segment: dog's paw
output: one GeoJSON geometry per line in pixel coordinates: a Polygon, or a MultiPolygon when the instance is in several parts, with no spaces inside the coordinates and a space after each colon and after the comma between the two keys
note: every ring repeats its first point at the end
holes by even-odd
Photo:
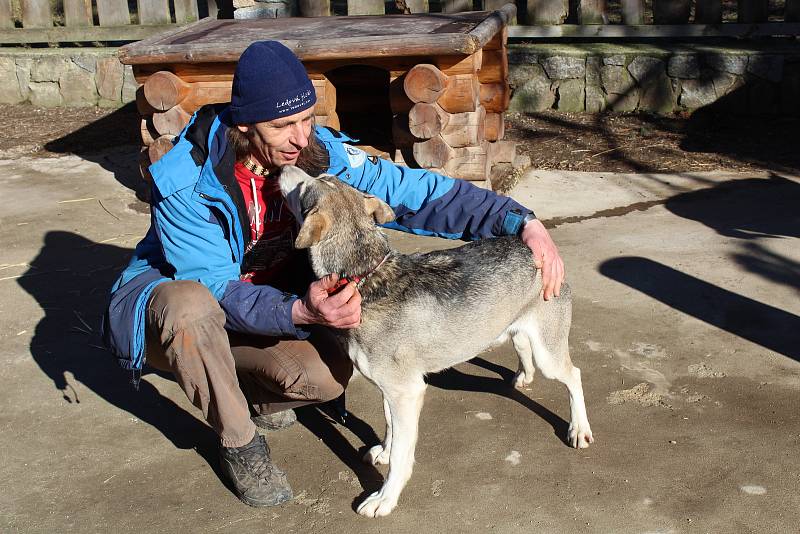
{"type": "Polygon", "coordinates": [[[392,499],[384,496],[382,490],[374,493],[365,499],[358,507],[357,512],[361,515],[368,517],[380,517],[388,515],[396,507],[397,501],[396,499],[392,499]]]}
{"type": "Polygon", "coordinates": [[[371,447],[364,455],[363,460],[366,463],[374,465],[389,465],[390,451],[384,448],[382,444],[371,447]]]}
{"type": "Polygon", "coordinates": [[[592,432],[588,425],[584,427],[573,427],[571,424],[568,431],[568,437],[570,445],[575,448],[588,448],[591,443],[594,443],[592,432]]]}
{"type": "Polygon", "coordinates": [[[512,381],[514,388],[521,389],[531,384],[533,380],[533,375],[527,375],[524,370],[519,370],[515,375],[512,381]]]}

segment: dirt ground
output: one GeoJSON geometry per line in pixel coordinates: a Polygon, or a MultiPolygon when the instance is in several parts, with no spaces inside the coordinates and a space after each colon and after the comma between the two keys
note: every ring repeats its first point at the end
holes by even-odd
{"type": "MultiPolygon", "coordinates": [[[[519,152],[529,155],[534,169],[618,172],[687,172],[717,170],[744,171],[759,169],[793,172],[800,170],[800,143],[797,136],[800,129],[800,117],[728,117],[693,115],[658,116],[643,114],[610,114],[602,115],[543,112],[527,114],[510,114],[507,119],[507,138],[520,142],[519,152]]],[[[136,109],[130,105],[118,110],[91,108],[36,109],[31,106],[0,106],[0,125],[5,133],[0,140],[0,152],[47,157],[69,153],[80,155],[118,146],[139,143],[136,109]]]]}
{"type": "MultiPolygon", "coordinates": [[[[741,143],[725,127],[706,129],[703,151],[680,147],[691,135],[691,118],[655,122],[656,140],[669,148],[661,161],[636,148],[636,135],[653,120],[643,117],[563,117],[547,114],[512,120],[511,135],[532,134],[530,150],[552,138],[535,169],[525,174],[511,194],[547,220],[566,263],[574,300],[570,352],[582,375],[589,417],[597,443],[577,452],[564,444],[570,414],[565,388],[537,374],[531,388],[515,390],[508,385],[517,365],[512,348],[505,344],[455,368],[429,377],[414,472],[393,515],[378,521],[359,517],[353,508],[380,485],[387,471],[362,464],[360,454],[383,435],[381,400],[375,389],[362,378],[348,386],[348,425],[338,425],[314,408],[299,410],[299,425],[268,436],[275,460],[287,470],[296,498],[275,509],[252,509],[239,502],[219,478],[216,437],[169,376],[146,371],[138,392],[100,344],[97,334],[108,289],[151,221],[137,194],[135,111],[42,110],[0,107],[0,122],[10,134],[0,141],[0,361],[5,385],[0,390],[0,532],[76,532],[475,533],[785,533],[800,525],[800,471],[798,467],[800,375],[800,176],[789,136],[770,129],[770,122],[739,127],[741,143]],[[563,170],[580,160],[609,166],[592,173],[563,170]],[[687,167],[689,160],[711,165],[687,167]]],[[[392,245],[405,252],[452,246],[453,242],[391,233],[392,245]]]]}

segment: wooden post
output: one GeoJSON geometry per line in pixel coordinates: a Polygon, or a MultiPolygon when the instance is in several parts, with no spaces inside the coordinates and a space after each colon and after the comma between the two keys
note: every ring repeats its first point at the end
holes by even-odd
{"type": "Polygon", "coordinates": [[[556,25],[563,24],[566,19],[569,12],[568,0],[527,0],[527,7],[526,11],[527,17],[527,24],[532,25],[556,25]]]}
{"type": "Polygon", "coordinates": [[[578,7],[578,19],[580,24],[608,24],[607,7],[606,0],[580,0],[578,7]]]}
{"type": "Polygon", "coordinates": [[[442,8],[442,12],[448,13],[452,13],[466,11],[472,11],[473,7],[472,0],[443,0],[441,3],[442,8]]]}
{"type": "Polygon", "coordinates": [[[92,7],[91,0],[64,0],[64,7],[65,25],[69,27],[80,27],[91,26],[93,25],[92,16],[92,7]]]}
{"type": "Polygon", "coordinates": [[[768,19],[768,10],[769,4],[768,0],[738,0],[738,23],[751,23],[766,22],[768,19]]]}
{"type": "Polygon", "coordinates": [[[786,0],[785,9],[785,22],[800,22],[800,0],[786,0]]]}
{"type": "Polygon", "coordinates": [[[100,26],[107,26],[130,25],[130,17],[127,0],[96,0],[99,22],[100,26]]]}
{"type": "Polygon", "coordinates": [[[5,29],[9,29],[14,27],[14,23],[12,15],[12,10],[10,0],[0,0],[0,28],[5,29]]]}
{"type": "Polygon", "coordinates": [[[710,24],[720,24],[722,21],[722,0],[696,0],[695,23],[710,24]]]}
{"type": "Polygon", "coordinates": [[[184,24],[190,22],[197,21],[199,18],[199,12],[196,0],[174,0],[175,15],[176,23],[179,24],[184,24]]]}
{"type": "Polygon", "coordinates": [[[691,0],[653,0],[654,24],[687,24],[689,21],[691,0]]]}
{"type": "MultiPolygon", "coordinates": [[[[644,12],[645,8],[644,4],[644,0],[622,0],[622,16],[623,24],[632,25],[640,25],[644,23],[644,12]]],[[[698,0],[698,5],[701,0],[698,0]]]]}
{"type": "Polygon", "coordinates": [[[347,15],[381,15],[385,14],[385,9],[383,0],[347,0],[347,15]]]}
{"type": "Polygon", "coordinates": [[[163,24],[170,23],[171,19],[168,0],[137,0],[139,24],[163,24]]]}
{"type": "Polygon", "coordinates": [[[22,22],[24,28],[45,28],[53,26],[52,14],[50,6],[49,0],[22,0],[22,22]]]}
{"type": "Polygon", "coordinates": [[[302,17],[308,17],[329,16],[331,15],[330,4],[330,0],[299,0],[299,12],[302,17]]]}

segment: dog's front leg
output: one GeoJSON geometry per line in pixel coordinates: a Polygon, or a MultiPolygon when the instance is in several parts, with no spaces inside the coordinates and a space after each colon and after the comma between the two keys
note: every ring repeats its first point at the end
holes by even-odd
{"type": "Polygon", "coordinates": [[[384,412],[386,423],[385,437],[382,443],[371,447],[364,456],[364,462],[374,465],[380,464],[385,465],[389,463],[392,440],[392,423],[391,414],[388,402],[384,396],[383,400],[384,412]]]}
{"type": "Polygon", "coordinates": [[[396,506],[401,492],[411,475],[414,461],[414,452],[417,440],[419,415],[423,404],[425,384],[421,375],[412,381],[401,384],[392,384],[390,389],[381,387],[390,413],[391,428],[391,447],[389,457],[389,473],[382,488],[365,499],[357,509],[359,514],[370,517],[387,516],[396,506]]]}

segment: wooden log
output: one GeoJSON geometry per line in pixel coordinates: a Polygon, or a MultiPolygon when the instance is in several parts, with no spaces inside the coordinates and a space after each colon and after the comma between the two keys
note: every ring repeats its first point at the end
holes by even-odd
{"type": "Polygon", "coordinates": [[[130,15],[127,0],[96,0],[99,22],[100,26],[118,26],[130,24],[130,15]]]}
{"type": "Polygon", "coordinates": [[[454,157],[454,149],[449,146],[439,135],[422,142],[413,144],[413,155],[416,162],[423,168],[442,168],[454,157]]]}
{"type": "Polygon", "coordinates": [[[169,135],[162,135],[153,141],[148,147],[148,156],[151,163],[155,163],[163,157],[168,152],[173,148],[173,136],[169,135]]]}
{"type": "Polygon", "coordinates": [[[299,0],[298,4],[300,15],[303,17],[310,17],[329,16],[331,15],[330,0],[299,0]]]}
{"type": "Polygon", "coordinates": [[[480,84],[480,103],[488,112],[499,113],[505,112],[508,108],[510,99],[510,91],[508,85],[504,83],[494,83],[492,84],[480,84]]]}
{"type": "Polygon", "coordinates": [[[327,115],[316,115],[315,120],[318,125],[325,127],[326,126],[338,130],[341,128],[339,116],[336,112],[332,112],[327,115]]]}
{"type": "Polygon", "coordinates": [[[405,92],[411,101],[415,102],[434,103],[441,97],[444,91],[448,86],[450,78],[439,70],[436,66],[429,64],[419,64],[411,69],[405,76],[404,85],[405,92]]]}
{"type": "Polygon", "coordinates": [[[409,112],[408,119],[409,131],[415,137],[421,139],[428,139],[438,135],[447,124],[451,115],[445,112],[438,104],[418,103],[409,112]]]}
{"type": "Polygon", "coordinates": [[[504,129],[505,125],[503,113],[491,113],[487,112],[486,114],[484,131],[486,140],[491,141],[497,141],[504,138],[504,129]]]}
{"type": "Polygon", "coordinates": [[[385,14],[384,0],[347,0],[347,15],[381,15],[385,14]]]}
{"type": "Polygon", "coordinates": [[[653,15],[655,24],[687,24],[689,20],[691,3],[690,0],[653,0],[653,15]]]}
{"type": "Polygon", "coordinates": [[[457,75],[449,77],[449,82],[447,87],[442,93],[437,102],[444,110],[450,113],[459,113],[471,111],[476,111],[480,103],[480,85],[477,76],[469,75],[457,75]]]}
{"type": "Polygon", "coordinates": [[[10,0],[0,0],[0,28],[5,29],[9,29],[14,28],[14,23],[11,4],[10,0]]]}
{"type": "Polygon", "coordinates": [[[563,24],[566,19],[569,12],[569,7],[568,0],[527,0],[526,19],[528,25],[556,25],[563,24]]]}
{"type": "Polygon", "coordinates": [[[185,82],[173,73],[168,71],[159,71],[147,78],[144,84],[144,95],[147,102],[155,109],[161,111],[169,110],[182,102],[192,90],[191,85],[185,82]]]}
{"type": "Polygon", "coordinates": [[[785,9],[785,22],[800,22],[800,0],[786,0],[785,9]]]}
{"type": "Polygon", "coordinates": [[[768,20],[769,6],[768,0],[738,0],[738,23],[752,23],[765,22],[768,20]]]}
{"type": "MultiPolygon", "coordinates": [[[[644,0],[622,0],[621,3],[623,24],[630,25],[644,24],[644,15],[645,9],[644,0]]],[[[703,0],[698,0],[699,2],[703,0]]]]}
{"type": "Polygon", "coordinates": [[[483,48],[483,52],[491,50],[505,50],[507,46],[508,31],[508,27],[504,26],[501,30],[496,33],[486,44],[483,48]]]}
{"type": "Polygon", "coordinates": [[[489,143],[489,153],[492,164],[503,163],[513,163],[516,157],[516,153],[517,143],[513,141],[497,141],[499,142],[489,143]]]}
{"type": "Polygon", "coordinates": [[[447,144],[453,148],[457,148],[480,145],[485,139],[485,124],[486,112],[483,106],[478,106],[477,110],[473,112],[468,112],[451,114],[446,125],[442,129],[440,134],[442,138],[447,144]]]}
{"type": "Polygon", "coordinates": [[[45,28],[53,26],[52,13],[49,0],[22,0],[22,23],[24,28],[45,28]]]}
{"type": "Polygon", "coordinates": [[[478,72],[481,67],[483,60],[483,53],[481,49],[473,54],[466,56],[437,56],[434,60],[435,66],[446,75],[471,74],[478,72]]]}
{"type": "Polygon", "coordinates": [[[315,107],[315,113],[319,115],[327,115],[337,110],[337,104],[336,89],[332,83],[326,78],[320,79],[312,79],[312,83],[316,94],[317,101],[315,107]]]}
{"type": "Polygon", "coordinates": [[[483,59],[478,75],[479,82],[483,84],[500,82],[505,83],[508,78],[508,56],[505,50],[494,50],[484,52],[483,59]]]}
{"type": "Polygon", "coordinates": [[[447,162],[444,167],[445,173],[449,176],[470,180],[486,180],[489,176],[491,165],[491,161],[488,154],[488,143],[484,142],[479,146],[475,146],[453,149],[453,155],[447,162]]]}
{"type": "Polygon", "coordinates": [[[472,3],[473,4],[472,0],[441,0],[441,6],[442,12],[447,13],[453,13],[465,11],[472,11],[473,7],[472,3]]]}
{"type": "Polygon", "coordinates": [[[404,88],[405,77],[405,73],[401,75],[391,78],[389,85],[389,92],[390,108],[393,114],[408,114],[414,105],[407,95],[404,88]]]}
{"type": "Polygon", "coordinates": [[[65,25],[72,27],[84,27],[93,25],[92,14],[92,5],[91,0],[64,0],[64,9],[65,25]]]}
{"type": "Polygon", "coordinates": [[[419,141],[410,130],[410,121],[408,115],[396,115],[392,120],[392,143],[396,149],[403,149],[410,148],[419,141]]]}
{"type": "Polygon", "coordinates": [[[139,24],[148,25],[167,24],[171,22],[170,10],[168,0],[137,0],[139,24]]]}
{"type": "Polygon", "coordinates": [[[141,118],[140,129],[141,136],[142,142],[145,146],[151,145],[159,135],[152,124],[152,116],[145,116],[141,118]]]}
{"type": "Polygon", "coordinates": [[[175,18],[176,23],[180,25],[199,20],[199,12],[196,0],[174,0],[175,18]]]}
{"type": "Polygon", "coordinates": [[[580,24],[607,24],[608,22],[607,5],[606,0],[580,0],[577,9],[578,19],[580,24]]]}
{"type": "Polygon", "coordinates": [[[156,131],[160,135],[178,135],[191,118],[191,115],[182,109],[181,106],[176,106],[166,111],[153,113],[152,118],[153,125],[156,131]]]}

